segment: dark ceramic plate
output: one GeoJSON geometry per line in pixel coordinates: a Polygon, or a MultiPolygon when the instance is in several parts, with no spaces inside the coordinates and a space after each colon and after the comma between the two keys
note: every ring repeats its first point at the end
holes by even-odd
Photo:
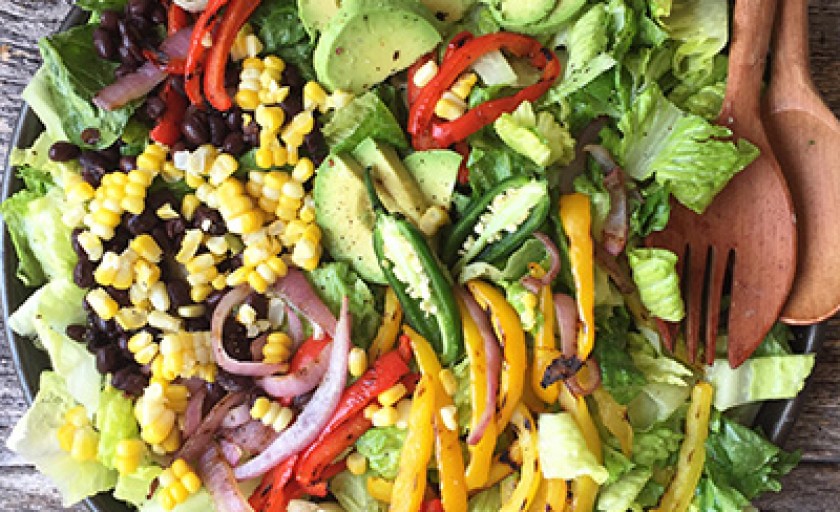
{"type": "MultiPolygon", "coordinates": [[[[16,277],[17,259],[9,237],[0,222],[0,246],[2,250],[0,261],[0,299],[7,338],[10,343],[13,359],[26,399],[30,404],[38,389],[40,372],[50,367],[47,354],[36,348],[30,340],[19,336],[11,331],[6,320],[33,291],[23,285],[16,277]]],[[[768,402],[763,405],[756,416],[755,425],[760,426],[774,443],[783,443],[792,429],[807,394],[807,388],[794,399],[768,402]]],[[[44,128],[30,108],[24,104],[9,147],[27,148],[32,144],[44,128]]],[[[798,353],[816,353],[822,344],[825,336],[824,324],[808,327],[794,328],[795,340],[792,345],[798,353]]],[[[129,512],[129,507],[106,493],[86,500],[88,507],[95,512],[129,512]]],[[[7,163],[5,180],[2,190],[2,200],[22,188],[22,183],[7,163]]],[[[74,7],[61,27],[61,31],[85,21],[86,13],[74,7]]]]}

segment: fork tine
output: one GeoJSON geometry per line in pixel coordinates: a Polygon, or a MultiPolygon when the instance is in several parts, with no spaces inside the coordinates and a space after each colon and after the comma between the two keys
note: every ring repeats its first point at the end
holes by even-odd
{"type": "Polygon", "coordinates": [[[711,365],[714,363],[716,342],[720,313],[720,308],[723,291],[723,287],[730,251],[713,247],[709,264],[710,266],[710,273],[707,303],[706,326],[706,330],[705,334],[706,340],[705,348],[706,356],[706,364],[711,365]]]}
{"type": "Polygon", "coordinates": [[[706,267],[709,251],[707,247],[699,248],[693,246],[688,249],[688,268],[686,290],[687,311],[686,316],[686,339],[689,362],[695,363],[699,343],[701,318],[703,313],[703,305],[702,300],[705,283],[706,267]]]}

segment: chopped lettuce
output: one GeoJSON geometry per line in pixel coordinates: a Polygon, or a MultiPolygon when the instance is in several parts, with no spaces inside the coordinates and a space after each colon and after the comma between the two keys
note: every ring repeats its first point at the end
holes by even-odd
{"type": "Polygon", "coordinates": [[[512,176],[521,175],[532,175],[542,170],[535,163],[528,158],[514,151],[500,141],[488,138],[472,146],[466,165],[469,170],[470,184],[475,195],[479,195],[485,193],[497,184],[512,176]]]}
{"type": "Polygon", "coordinates": [[[271,2],[262,2],[250,19],[250,23],[254,26],[266,52],[278,55],[287,63],[295,66],[307,80],[314,78],[315,74],[312,64],[312,53],[315,47],[310,42],[303,24],[299,20],[298,15],[297,2],[293,0],[276,0],[271,2]]]}
{"type": "Polygon", "coordinates": [[[616,481],[605,486],[599,493],[597,504],[597,510],[605,512],[625,512],[633,507],[636,499],[652,476],[652,471],[648,468],[636,468],[629,471],[616,481]]]}
{"type": "Polygon", "coordinates": [[[322,132],[328,144],[333,152],[352,151],[360,142],[369,137],[399,148],[407,148],[407,142],[402,129],[391,111],[374,92],[368,92],[356,98],[343,108],[336,111],[332,118],[324,125],[322,132]]]}
{"type": "Polygon", "coordinates": [[[636,365],[628,353],[627,341],[630,337],[630,320],[624,308],[616,308],[612,314],[597,314],[604,313],[604,309],[596,309],[596,316],[602,319],[597,326],[598,339],[595,345],[593,354],[599,365],[602,376],[602,384],[619,404],[629,404],[647,383],[647,378],[636,365]]]}
{"type": "Polygon", "coordinates": [[[655,181],[640,189],[641,200],[630,197],[631,208],[630,227],[633,233],[641,237],[645,237],[653,232],[663,230],[666,226],[670,217],[670,192],[667,186],[663,186],[655,181]]]}
{"type": "Polygon", "coordinates": [[[589,476],[600,485],[609,478],[609,473],[605,467],[599,464],[591,450],[587,447],[585,439],[580,429],[570,413],[561,412],[552,414],[548,413],[540,414],[538,420],[538,450],[540,454],[540,467],[544,478],[557,478],[565,480],[571,480],[580,476],[589,476]]]}
{"type": "Polygon", "coordinates": [[[47,73],[47,87],[45,91],[52,95],[41,98],[58,114],[64,133],[71,142],[83,147],[105,148],[110,146],[120,137],[130,117],[141,101],[136,100],[119,109],[108,111],[95,106],[91,101],[99,91],[114,80],[114,72],[119,64],[102,59],[90,59],[91,55],[95,55],[92,33],[97,27],[89,24],[79,26],[63,32],[41,39],[39,45],[47,73]],[[81,134],[85,129],[95,127],[99,132],[100,136],[95,144],[86,144],[81,138],[81,134]]]}
{"type": "Polygon", "coordinates": [[[637,180],[644,180],[652,176],[658,183],[669,186],[674,197],[687,207],[701,214],[716,195],[736,173],[757,158],[758,149],[743,138],[735,143],[725,140],[733,135],[728,128],[712,124],[699,116],[683,112],[663,96],[658,87],[650,86],[641,93],[634,102],[632,109],[619,120],[618,127],[622,134],[621,138],[611,131],[604,132],[605,144],[615,156],[629,175],[637,180]]]}
{"type": "Polygon", "coordinates": [[[100,12],[104,10],[121,10],[126,4],[128,0],[76,0],[75,5],[87,11],[100,12]]]}
{"type": "Polygon", "coordinates": [[[677,256],[672,252],[665,249],[653,248],[637,248],[626,251],[632,271],[633,279],[639,291],[642,302],[651,314],[664,320],[674,322],[680,321],[685,316],[685,309],[680,290],[679,280],[676,270],[677,256]]]}
{"type": "Polygon", "coordinates": [[[153,481],[161,474],[162,468],[156,465],[139,466],[133,473],[126,475],[120,475],[114,489],[114,498],[127,502],[138,508],[149,500],[147,497],[153,481]]]}
{"type": "Polygon", "coordinates": [[[384,478],[391,479],[395,478],[398,472],[402,447],[407,431],[394,426],[371,428],[356,441],[356,450],[367,458],[370,470],[384,478]]]}
{"type": "Polygon", "coordinates": [[[94,494],[111,489],[117,483],[117,472],[109,469],[97,461],[80,462],[75,460],[59,446],[57,431],[64,423],[64,414],[77,403],[68,391],[64,380],[57,373],[46,371],[41,374],[39,390],[34,402],[12,431],[6,443],[10,450],[16,453],[27,462],[35,465],[37,469],[51,480],[61,493],[63,507],[68,507],[94,494]]]}
{"type": "Polygon", "coordinates": [[[472,400],[469,382],[470,374],[470,363],[468,358],[465,358],[460,362],[451,368],[458,384],[456,392],[453,397],[453,401],[457,411],[457,418],[459,426],[459,430],[462,434],[468,431],[472,415],[472,400]]]}
{"type": "Polygon", "coordinates": [[[527,157],[542,168],[556,163],[560,165],[568,165],[575,156],[575,142],[568,130],[558,122],[550,112],[546,111],[535,113],[531,103],[526,101],[520,104],[514,112],[502,114],[494,123],[494,128],[497,134],[506,144],[517,152],[527,157]]]}
{"type": "Polygon", "coordinates": [[[668,34],[670,38],[680,42],[673,57],[673,72],[679,79],[690,82],[702,80],[712,72],[714,65],[713,60],[726,45],[729,35],[729,8],[727,0],[684,0],[663,5],[656,19],[668,34]]]}
{"type": "Polygon", "coordinates": [[[116,469],[115,458],[117,445],[120,441],[128,439],[139,439],[139,429],[134,414],[133,402],[120,391],[107,385],[100,395],[99,407],[96,413],[95,420],[96,427],[100,434],[98,449],[98,460],[107,467],[116,469]]]}
{"type": "Polygon", "coordinates": [[[352,330],[354,343],[362,347],[367,347],[374,337],[380,324],[381,318],[377,311],[374,297],[367,285],[350,267],[346,262],[330,262],[322,265],[307,274],[309,278],[318,293],[335,315],[339,313],[343,296],[347,296],[349,300],[349,308],[352,318],[352,330]]]}
{"type": "Polygon", "coordinates": [[[800,392],[814,365],[814,354],[796,354],[750,358],[737,368],[731,368],[727,360],[719,359],[706,371],[706,377],[715,387],[714,402],[715,408],[721,411],[744,404],[758,401],[793,398],[800,392]]]}
{"type": "Polygon", "coordinates": [[[355,475],[347,471],[343,471],[330,480],[329,485],[329,490],[341,506],[347,512],[384,512],[387,508],[386,504],[381,503],[368,494],[366,483],[368,475],[355,475]]]}
{"type": "Polygon", "coordinates": [[[471,497],[468,502],[468,512],[496,512],[502,509],[501,493],[498,485],[495,485],[478,493],[471,497]]]}

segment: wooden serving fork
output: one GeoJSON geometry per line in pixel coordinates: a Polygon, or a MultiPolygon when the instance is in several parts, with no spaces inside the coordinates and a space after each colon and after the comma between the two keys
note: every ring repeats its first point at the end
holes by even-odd
{"type": "MultiPolygon", "coordinates": [[[[685,335],[689,360],[695,361],[701,335],[705,338],[706,364],[713,364],[727,268],[731,265],[731,303],[728,309],[728,357],[731,367],[737,367],[749,357],[762,341],[778,317],[788,295],[795,274],[796,252],[795,216],[790,193],[767,138],[760,117],[760,91],[777,0],[736,0],[733,33],[730,49],[728,83],[718,123],[731,129],[735,139],[746,138],[762,151],[757,160],[735,176],[701,216],[675,203],[667,229],[649,236],[646,241],[647,246],[663,247],[675,252],[679,258],[678,269],[683,280],[683,290],[686,303],[685,335]]],[[[667,347],[673,351],[679,327],[675,324],[662,324],[662,334],[667,347]]]]}

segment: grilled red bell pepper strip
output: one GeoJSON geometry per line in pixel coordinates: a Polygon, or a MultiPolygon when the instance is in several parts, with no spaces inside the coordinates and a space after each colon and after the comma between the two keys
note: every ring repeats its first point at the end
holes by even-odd
{"type": "Polygon", "coordinates": [[[555,54],[532,37],[513,33],[501,32],[486,35],[467,40],[457,49],[451,52],[442,64],[438,73],[421,91],[415,103],[411,106],[407,130],[412,134],[414,147],[418,150],[450,147],[453,143],[463,140],[505,113],[514,111],[523,101],[535,101],[549,89],[560,73],[561,65],[555,54]],[[435,119],[434,109],[438,101],[461,74],[480,57],[488,52],[505,49],[515,56],[528,59],[533,66],[543,71],[538,82],[522,89],[510,96],[487,101],[469,110],[457,120],[445,122],[435,119]]]}
{"type": "Polygon", "coordinates": [[[301,456],[296,471],[296,479],[300,484],[305,486],[323,480],[323,473],[338,457],[355,443],[372,425],[371,421],[365,417],[362,411],[340,425],[323,439],[312,444],[301,456]]]}
{"type": "Polygon", "coordinates": [[[170,146],[174,145],[181,137],[181,127],[185,114],[187,106],[187,100],[172,87],[171,80],[164,86],[161,96],[166,106],[165,111],[158,121],[156,126],[151,130],[150,135],[151,139],[158,143],[170,146]]]}
{"type": "Polygon", "coordinates": [[[287,484],[291,479],[294,473],[294,469],[297,461],[297,456],[292,456],[274,468],[265,475],[259,485],[254,491],[248,500],[250,505],[256,510],[263,510],[274,499],[277,494],[282,494],[287,484]]]}
{"type": "Polygon", "coordinates": [[[213,44],[206,62],[204,76],[204,92],[209,103],[219,111],[228,111],[232,106],[232,102],[225,88],[225,70],[236,35],[254,11],[260,4],[260,0],[230,0],[221,22],[214,36],[213,44]]]}
{"type": "Polygon", "coordinates": [[[201,83],[198,70],[206,51],[204,44],[205,37],[212,32],[216,24],[214,21],[217,13],[228,3],[228,0],[210,0],[205,9],[196,21],[191,38],[189,50],[187,56],[185,67],[185,90],[190,100],[194,104],[200,104],[203,100],[201,96],[201,83]]]}
{"type": "Polygon", "coordinates": [[[169,7],[167,15],[167,31],[168,35],[172,35],[180,30],[189,26],[190,22],[189,14],[181,7],[173,2],[169,7]]]}
{"type": "Polygon", "coordinates": [[[468,41],[475,37],[470,31],[463,31],[453,36],[449,41],[442,57],[441,62],[445,64],[447,60],[449,60],[455,52],[459,49],[468,41]]]}
{"type": "Polygon", "coordinates": [[[332,341],[330,337],[325,335],[323,339],[316,339],[311,337],[304,341],[295,352],[290,363],[288,373],[293,373],[317,358],[326,346],[332,341]]]}

